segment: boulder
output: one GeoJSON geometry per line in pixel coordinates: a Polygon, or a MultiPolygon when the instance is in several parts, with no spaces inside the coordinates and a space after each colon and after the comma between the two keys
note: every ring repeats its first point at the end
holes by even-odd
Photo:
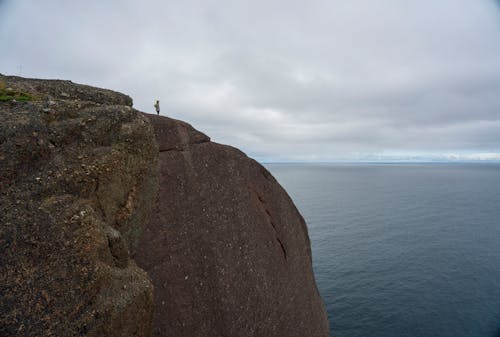
{"type": "Polygon", "coordinates": [[[150,276],[155,288],[154,336],[175,337],[185,336],[196,337],[320,337],[329,336],[328,322],[324,306],[316,288],[311,262],[310,242],[304,220],[285,191],[266,169],[237,149],[211,142],[209,138],[184,122],[155,115],[147,115],[154,127],[160,151],[159,164],[160,177],[159,192],[150,222],[138,247],[136,261],[150,276]]]}

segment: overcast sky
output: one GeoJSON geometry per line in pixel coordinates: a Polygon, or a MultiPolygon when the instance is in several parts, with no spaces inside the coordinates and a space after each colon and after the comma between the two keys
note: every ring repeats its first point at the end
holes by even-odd
{"type": "Polygon", "coordinates": [[[133,97],[135,108],[152,113],[155,98],[161,100],[161,114],[187,121],[219,142],[236,146],[260,161],[303,161],[415,159],[500,159],[500,6],[497,0],[323,0],[255,0],[249,1],[227,0],[140,0],[104,1],[0,0],[0,73],[42,78],[60,78],[121,91],[133,97]]]}

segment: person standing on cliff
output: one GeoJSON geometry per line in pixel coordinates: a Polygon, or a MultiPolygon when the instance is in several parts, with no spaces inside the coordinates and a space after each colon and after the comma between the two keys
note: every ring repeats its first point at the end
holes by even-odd
{"type": "Polygon", "coordinates": [[[156,104],[155,102],[154,106],[157,113],[158,116],[160,112],[160,107],[159,100],[156,100],[156,104]]]}

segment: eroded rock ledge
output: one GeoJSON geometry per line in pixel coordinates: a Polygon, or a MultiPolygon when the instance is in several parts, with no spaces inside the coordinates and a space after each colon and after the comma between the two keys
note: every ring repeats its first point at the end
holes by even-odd
{"type": "Polygon", "coordinates": [[[3,252],[0,257],[0,336],[118,336],[289,337],[300,336],[321,337],[329,335],[325,310],[317,291],[312,271],[310,245],[305,222],[286,193],[267,170],[237,149],[211,142],[209,138],[182,121],[141,113],[133,109],[130,97],[112,91],[74,84],[68,81],[37,80],[0,76],[0,83],[33,97],[31,102],[0,102],[0,242],[3,252]]]}

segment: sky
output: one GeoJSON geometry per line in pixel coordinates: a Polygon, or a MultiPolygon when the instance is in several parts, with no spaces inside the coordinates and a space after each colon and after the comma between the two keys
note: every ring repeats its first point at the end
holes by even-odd
{"type": "Polygon", "coordinates": [[[227,0],[134,0],[110,1],[0,0],[0,73],[40,78],[59,78],[120,91],[131,96],[137,109],[154,113],[154,100],[160,99],[161,114],[186,121],[207,134],[215,141],[235,146],[259,161],[355,161],[500,160],[500,1],[494,0],[348,0],[255,0],[249,1],[227,0]]]}

